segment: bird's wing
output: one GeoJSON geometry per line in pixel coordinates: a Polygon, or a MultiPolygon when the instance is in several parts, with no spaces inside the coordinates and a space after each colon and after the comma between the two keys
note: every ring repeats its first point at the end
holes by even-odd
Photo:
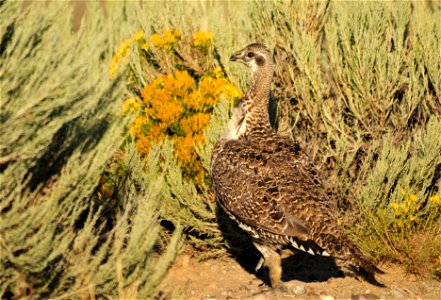
{"type": "Polygon", "coordinates": [[[216,148],[213,158],[212,179],[217,196],[222,206],[231,214],[241,222],[263,229],[276,234],[291,236],[304,240],[309,239],[309,217],[326,210],[326,196],[323,186],[319,181],[315,170],[299,150],[290,143],[275,142],[270,148],[257,148],[249,142],[238,140],[231,140],[216,148]]]}

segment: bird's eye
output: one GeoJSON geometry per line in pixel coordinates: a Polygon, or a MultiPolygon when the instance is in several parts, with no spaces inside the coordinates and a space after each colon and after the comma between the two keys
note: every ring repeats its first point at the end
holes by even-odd
{"type": "Polygon", "coordinates": [[[252,58],[254,55],[254,53],[252,52],[248,52],[247,55],[248,58],[252,58]]]}

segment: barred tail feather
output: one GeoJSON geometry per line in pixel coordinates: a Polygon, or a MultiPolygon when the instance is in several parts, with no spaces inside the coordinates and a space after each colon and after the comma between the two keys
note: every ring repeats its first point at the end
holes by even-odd
{"type": "Polygon", "coordinates": [[[346,267],[356,275],[361,277],[368,282],[376,286],[385,287],[385,285],[381,283],[375,278],[375,274],[385,274],[385,272],[380,269],[373,263],[369,259],[365,257],[360,253],[354,254],[351,258],[346,261],[346,267]]]}
{"type": "Polygon", "coordinates": [[[384,287],[384,285],[375,279],[375,274],[384,274],[384,272],[377,267],[372,261],[365,257],[357,245],[349,239],[341,232],[335,232],[334,234],[324,233],[320,233],[320,237],[323,241],[327,241],[327,247],[324,249],[328,250],[333,257],[341,261],[341,266],[349,270],[354,275],[362,278],[372,284],[380,287],[384,287]]]}

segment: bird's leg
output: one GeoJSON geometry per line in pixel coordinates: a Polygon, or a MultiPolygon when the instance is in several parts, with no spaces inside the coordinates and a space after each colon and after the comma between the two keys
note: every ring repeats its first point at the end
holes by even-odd
{"type": "Polygon", "coordinates": [[[286,248],[287,249],[282,249],[280,252],[281,259],[284,259],[290,257],[292,255],[297,253],[298,251],[296,249],[286,248]]]}
{"type": "Polygon", "coordinates": [[[255,268],[255,270],[256,272],[261,269],[264,263],[264,258],[262,257],[261,256],[255,268]]]}
{"type": "Polygon", "coordinates": [[[281,263],[281,258],[277,251],[272,249],[269,247],[260,244],[254,243],[254,244],[259,251],[260,251],[263,256],[265,263],[265,264],[269,269],[269,275],[271,283],[271,286],[274,288],[279,286],[281,281],[282,270],[281,263]]]}
{"type": "MultiPolygon", "coordinates": [[[[284,259],[289,257],[292,255],[297,253],[298,251],[294,249],[286,248],[288,249],[284,249],[280,250],[280,255],[281,259],[284,259]]],[[[255,270],[256,272],[262,268],[264,264],[264,258],[262,257],[261,256],[257,264],[256,265],[255,270]]]]}
{"type": "MultiPolygon", "coordinates": [[[[288,248],[286,249],[284,249],[280,250],[280,255],[281,259],[284,259],[292,255],[297,253],[298,251],[294,249],[288,248]]],[[[265,261],[264,258],[265,257],[260,257],[260,258],[257,264],[256,265],[255,270],[256,272],[260,270],[263,266],[265,261]]]]}

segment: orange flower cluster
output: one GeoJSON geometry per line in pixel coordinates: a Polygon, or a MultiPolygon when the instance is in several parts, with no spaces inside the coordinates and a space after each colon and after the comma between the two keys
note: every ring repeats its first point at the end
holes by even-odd
{"type": "MultiPolygon", "coordinates": [[[[210,121],[210,113],[223,96],[230,101],[235,101],[242,93],[224,77],[220,69],[215,69],[198,79],[193,78],[187,71],[178,71],[174,73],[159,77],[143,88],[141,95],[142,97],[141,111],[129,128],[130,132],[135,139],[137,150],[143,155],[147,155],[153,143],[157,143],[163,139],[169,137],[174,139],[176,156],[183,169],[185,175],[195,179],[198,184],[202,184],[205,174],[195,150],[195,144],[204,144],[204,130],[210,121]]],[[[129,98],[123,107],[133,107],[133,98],[129,98]]]]}
{"type": "Polygon", "coordinates": [[[112,77],[119,70],[121,65],[129,55],[138,54],[140,63],[149,65],[144,69],[149,70],[148,78],[155,78],[140,90],[133,82],[133,97],[128,98],[122,105],[121,110],[123,114],[132,114],[136,116],[133,122],[129,127],[129,131],[140,154],[144,156],[148,154],[152,146],[166,138],[174,139],[175,155],[182,168],[184,175],[195,180],[200,187],[204,181],[206,175],[195,149],[195,145],[204,145],[204,130],[210,122],[210,115],[216,105],[223,96],[229,101],[234,101],[242,96],[240,90],[228,81],[216,58],[212,53],[215,49],[213,33],[209,32],[198,31],[188,35],[184,35],[177,29],[164,29],[147,37],[144,31],[140,30],[124,41],[117,47],[108,72],[112,77]]]}

